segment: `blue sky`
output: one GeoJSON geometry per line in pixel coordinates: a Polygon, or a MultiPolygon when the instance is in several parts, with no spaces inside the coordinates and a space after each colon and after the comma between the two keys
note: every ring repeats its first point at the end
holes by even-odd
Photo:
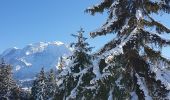
{"type": "MultiPolygon", "coordinates": [[[[69,43],[75,40],[69,35],[75,33],[81,28],[79,27],[83,27],[86,32],[86,37],[89,37],[88,32],[93,30],[101,25],[104,21],[106,16],[102,15],[100,15],[92,16],[86,13],[84,13],[84,10],[89,6],[96,3],[98,1],[96,0],[66,0],[68,1],[62,0],[10,0],[1,0],[0,3],[0,33],[2,37],[1,37],[0,41],[1,45],[0,48],[0,52],[1,52],[7,48],[16,46],[17,47],[21,48],[28,44],[43,41],[61,41],[65,43],[69,43]]],[[[97,42],[99,47],[99,43],[101,43],[102,45],[103,40],[107,40],[101,38],[99,42],[98,39],[93,40],[89,39],[90,42],[93,47],[97,42]]]]}
{"type": "MultiPolygon", "coordinates": [[[[81,27],[83,27],[86,32],[86,37],[89,37],[89,32],[94,30],[103,24],[106,18],[106,14],[103,15],[99,14],[95,15],[97,16],[92,16],[86,13],[84,13],[84,10],[88,7],[93,4],[95,4],[101,0],[45,0],[0,0],[0,36],[1,34],[0,42],[1,46],[0,47],[0,53],[6,49],[12,47],[16,47],[21,48],[28,44],[43,41],[61,41],[68,44],[73,41],[74,41],[74,38],[69,35],[77,32],[80,28],[81,27]]],[[[91,45],[92,46],[96,46],[97,49],[101,47],[105,43],[111,39],[112,35],[111,35],[107,37],[100,37],[93,39],[88,39],[88,40],[91,45]]],[[[170,18],[169,16],[164,16],[164,18],[159,18],[162,22],[166,23],[167,26],[170,27],[170,21],[168,21],[170,18]]],[[[164,52],[170,57],[170,49],[166,49],[164,52]]]]}

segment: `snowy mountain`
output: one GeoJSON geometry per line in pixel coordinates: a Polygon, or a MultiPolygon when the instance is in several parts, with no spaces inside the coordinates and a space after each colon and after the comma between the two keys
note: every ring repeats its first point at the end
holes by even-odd
{"type": "Polygon", "coordinates": [[[48,71],[49,69],[56,68],[58,61],[59,57],[64,56],[72,55],[71,54],[71,50],[68,46],[61,42],[39,42],[41,43],[30,44],[23,48],[24,49],[20,49],[16,48],[16,47],[5,50],[0,56],[1,59],[2,57],[5,61],[6,62],[12,65],[14,69],[13,68],[14,77],[20,80],[25,79],[31,79],[40,71],[43,66],[45,70],[48,71]]]}

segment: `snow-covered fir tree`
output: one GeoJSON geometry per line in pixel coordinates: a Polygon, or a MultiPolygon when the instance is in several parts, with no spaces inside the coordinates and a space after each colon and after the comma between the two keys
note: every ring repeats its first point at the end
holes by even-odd
{"type": "Polygon", "coordinates": [[[16,84],[12,76],[12,69],[11,65],[6,64],[4,61],[3,59],[0,65],[0,100],[15,100],[13,99],[18,100],[20,97],[20,93],[19,88],[16,84]]]}
{"type": "Polygon", "coordinates": [[[73,54],[70,58],[71,61],[59,75],[57,79],[60,91],[56,95],[56,99],[59,100],[79,100],[84,96],[82,95],[87,95],[89,94],[84,94],[84,88],[82,87],[89,86],[89,81],[93,78],[92,69],[92,57],[90,54],[91,49],[92,51],[92,47],[87,47],[90,45],[86,42],[84,41],[88,38],[83,37],[83,33],[84,33],[83,29],[81,27],[80,31],[78,31],[77,35],[71,35],[78,39],[76,43],[72,43],[71,46],[72,47],[74,48],[73,53],[73,54]]]}
{"type": "MultiPolygon", "coordinates": [[[[161,37],[165,34],[170,33],[170,29],[154,19],[152,16],[153,14],[157,15],[167,13],[165,14],[170,14],[170,0],[102,0],[102,2],[98,4],[88,8],[85,10],[93,15],[98,12],[108,11],[108,18],[106,22],[102,27],[95,31],[89,34],[93,37],[109,34],[115,34],[112,40],[106,44],[104,46],[97,54],[95,65],[98,65],[93,67],[93,71],[96,76],[90,83],[94,86],[91,89],[93,95],[91,95],[91,99],[104,100],[123,100],[127,99],[140,100],[166,100],[170,99],[170,70],[167,69],[170,67],[170,60],[162,56],[161,52],[162,48],[170,45],[170,40],[161,37]]],[[[86,100],[88,97],[82,97],[86,100]]]]}
{"type": "Polygon", "coordinates": [[[42,68],[42,69],[34,81],[33,84],[31,91],[32,99],[37,100],[53,100],[58,89],[56,82],[56,74],[52,68],[49,72],[46,73],[44,70],[44,68],[42,68]]]}
{"type": "Polygon", "coordinates": [[[34,100],[46,100],[47,99],[47,95],[45,89],[46,91],[46,82],[45,84],[46,80],[46,76],[44,70],[44,68],[42,68],[40,72],[34,81],[33,84],[31,91],[32,97],[34,100]]]}
{"type": "Polygon", "coordinates": [[[46,97],[46,99],[51,100],[53,100],[55,96],[56,91],[57,93],[58,88],[56,82],[56,75],[53,69],[51,69],[49,73],[47,75],[47,79],[45,83],[46,83],[46,89],[45,90],[47,99],[46,97]]]}

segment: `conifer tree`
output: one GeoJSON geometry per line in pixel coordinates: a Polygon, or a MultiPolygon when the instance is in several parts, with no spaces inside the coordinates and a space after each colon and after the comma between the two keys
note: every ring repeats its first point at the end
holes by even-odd
{"type": "Polygon", "coordinates": [[[48,74],[46,82],[46,89],[45,90],[47,99],[53,100],[55,96],[55,92],[56,93],[58,88],[56,82],[56,76],[52,68],[48,74]]]}
{"type": "Polygon", "coordinates": [[[15,91],[19,89],[19,88],[16,84],[12,76],[12,69],[11,65],[6,64],[3,59],[2,62],[0,65],[0,100],[8,100],[13,99],[17,100],[21,97],[19,97],[20,91],[15,91]]]}
{"type": "Polygon", "coordinates": [[[47,96],[45,91],[46,87],[46,82],[45,84],[46,80],[46,76],[44,70],[44,69],[43,67],[35,80],[34,79],[33,85],[31,90],[32,98],[35,100],[46,100],[46,96],[47,96]]]}
{"type": "Polygon", "coordinates": [[[83,33],[84,33],[83,29],[81,28],[79,32],[78,30],[78,35],[76,35],[72,34],[73,37],[77,38],[77,42],[76,43],[72,43],[71,46],[72,47],[74,48],[73,55],[72,54],[71,59],[73,62],[74,66],[71,66],[71,70],[70,71],[74,73],[78,73],[79,72],[89,65],[91,64],[91,60],[89,59],[91,59],[91,55],[88,53],[91,52],[92,48],[93,47],[87,47],[90,45],[86,42],[85,42],[87,38],[83,37],[83,33]]]}
{"type": "Polygon", "coordinates": [[[159,12],[169,14],[170,12],[170,0],[103,0],[102,2],[87,9],[86,11],[92,14],[99,13],[107,11],[108,13],[108,17],[106,23],[100,28],[96,31],[89,33],[93,37],[109,34],[111,33],[116,35],[109,43],[104,45],[104,46],[97,54],[100,59],[104,59],[105,61],[99,65],[100,74],[98,80],[94,81],[93,85],[98,88],[93,89],[95,92],[91,98],[95,98],[99,100],[107,100],[105,99],[114,100],[136,99],[143,100],[151,100],[149,99],[157,100],[161,100],[170,99],[170,96],[168,96],[170,89],[170,82],[169,78],[170,72],[168,68],[170,65],[170,60],[162,56],[161,51],[162,48],[170,45],[170,40],[161,37],[165,34],[170,33],[170,29],[154,19],[151,15],[155,14],[155,16],[161,14],[159,12]]]}
{"type": "Polygon", "coordinates": [[[91,62],[92,56],[90,54],[92,47],[88,47],[89,44],[86,42],[84,41],[88,38],[83,37],[83,33],[84,33],[83,29],[81,28],[77,35],[72,34],[73,37],[77,38],[77,42],[76,43],[72,43],[71,46],[72,47],[74,48],[73,54],[70,58],[71,62],[66,67],[59,75],[58,81],[62,81],[62,84],[59,84],[59,87],[60,91],[58,93],[60,94],[57,94],[56,99],[64,99],[71,100],[76,99],[78,100],[82,98],[84,94],[83,95],[84,89],[84,88],[89,82],[92,78],[92,75],[88,75],[92,73],[92,60],[91,62]]]}

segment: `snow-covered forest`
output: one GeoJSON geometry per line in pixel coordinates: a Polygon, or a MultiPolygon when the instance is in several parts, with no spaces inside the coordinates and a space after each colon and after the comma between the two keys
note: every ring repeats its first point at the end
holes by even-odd
{"type": "MultiPolygon", "coordinates": [[[[13,77],[12,70],[12,65],[8,64],[4,59],[1,60],[0,69],[0,100],[170,100],[170,60],[162,55],[162,49],[170,46],[170,39],[163,36],[170,33],[170,28],[167,27],[162,23],[153,18],[162,14],[170,14],[170,0],[101,0],[101,2],[85,9],[85,13],[95,16],[96,13],[102,13],[107,12],[108,16],[104,24],[94,31],[88,34],[93,38],[100,36],[103,37],[108,34],[113,34],[115,35],[111,41],[105,44],[101,44],[103,47],[98,51],[91,52],[94,47],[91,47],[84,35],[86,33],[82,28],[76,33],[71,35],[76,39],[69,45],[72,50],[68,57],[61,56],[58,61],[58,64],[56,69],[45,70],[43,66],[41,70],[31,82],[30,87],[24,88],[17,82],[18,80],[13,77]]],[[[42,62],[46,62],[44,58],[42,62]]]]}

